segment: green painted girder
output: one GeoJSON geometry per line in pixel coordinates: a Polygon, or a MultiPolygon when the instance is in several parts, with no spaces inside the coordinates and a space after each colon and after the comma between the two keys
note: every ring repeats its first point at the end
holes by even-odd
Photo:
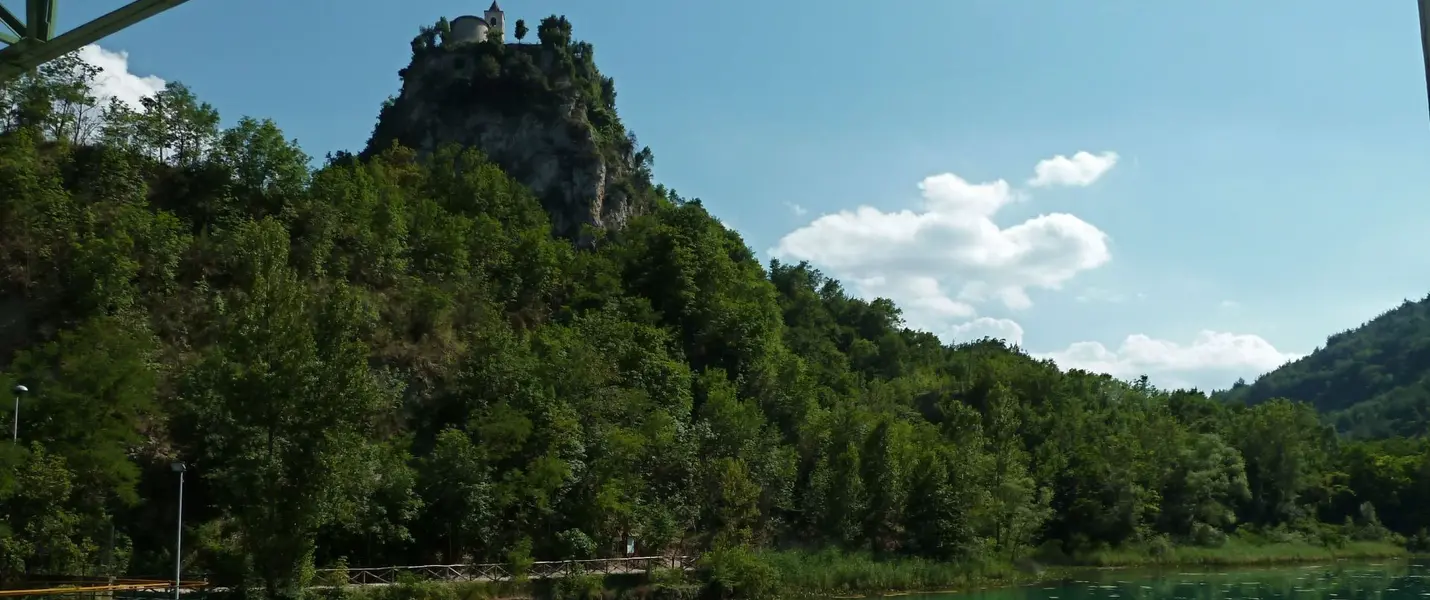
{"type": "Polygon", "coordinates": [[[22,22],[16,15],[0,4],[0,21],[9,31],[0,30],[0,41],[13,45],[26,38],[42,41],[49,41],[54,35],[54,17],[57,11],[58,0],[26,0],[26,19],[22,22]]]}
{"type": "Polygon", "coordinates": [[[26,36],[41,41],[49,41],[54,36],[54,18],[57,12],[58,0],[27,0],[27,18],[26,23],[27,27],[26,36]]]}
{"type": "Polygon", "coordinates": [[[1427,101],[1430,101],[1430,0],[1418,0],[1422,52],[1425,70],[1425,77],[1427,89],[1427,101]]]}
{"type": "Polygon", "coordinates": [[[4,25],[8,32],[0,28],[0,36],[5,36],[1,39],[7,44],[15,44],[26,31],[26,28],[21,20],[19,19],[2,4],[0,4],[0,24],[4,25]]]}
{"type": "Polygon", "coordinates": [[[26,20],[23,24],[14,14],[0,5],[0,41],[9,45],[0,50],[0,83],[41,65],[183,3],[188,0],[134,0],[122,7],[56,37],[54,33],[59,0],[26,0],[26,20]]]}

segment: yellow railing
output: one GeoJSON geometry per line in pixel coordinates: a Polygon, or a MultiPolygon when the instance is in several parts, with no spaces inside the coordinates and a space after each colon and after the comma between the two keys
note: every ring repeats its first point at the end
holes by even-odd
{"type": "MultiPolygon", "coordinates": [[[[89,582],[47,582],[49,586],[24,589],[0,589],[0,598],[13,597],[80,594],[98,594],[121,591],[160,591],[173,589],[173,581],[124,579],[116,579],[112,583],[100,584],[89,582]]],[[[200,589],[209,585],[204,581],[184,581],[180,583],[180,589],[191,590],[200,589]]]]}

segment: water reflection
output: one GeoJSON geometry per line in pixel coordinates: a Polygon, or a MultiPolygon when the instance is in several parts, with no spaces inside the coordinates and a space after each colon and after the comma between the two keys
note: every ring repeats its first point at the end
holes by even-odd
{"type": "Polygon", "coordinates": [[[1380,563],[1346,563],[1224,571],[1137,572],[1120,570],[1091,572],[1076,579],[1051,585],[983,591],[952,595],[911,595],[910,600],[1430,600],[1430,566],[1423,562],[1388,561],[1380,563]]]}

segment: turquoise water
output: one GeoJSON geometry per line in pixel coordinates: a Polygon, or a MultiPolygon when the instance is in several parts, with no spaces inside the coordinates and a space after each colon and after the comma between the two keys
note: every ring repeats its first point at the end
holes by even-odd
{"type": "Polygon", "coordinates": [[[1214,571],[1143,571],[1109,570],[1092,572],[1061,583],[956,594],[924,594],[909,597],[924,600],[1430,600],[1430,565],[1422,561],[1387,561],[1371,563],[1343,563],[1214,571]]]}

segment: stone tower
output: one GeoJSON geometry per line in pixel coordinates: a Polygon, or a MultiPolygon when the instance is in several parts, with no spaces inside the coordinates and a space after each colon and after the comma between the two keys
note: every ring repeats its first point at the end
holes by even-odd
{"type": "Polygon", "coordinates": [[[506,31],[505,26],[504,14],[498,5],[497,1],[493,0],[489,8],[485,11],[483,16],[485,21],[490,29],[497,31],[501,42],[505,43],[506,40],[505,35],[506,31]]]}
{"type": "Polygon", "coordinates": [[[451,21],[451,34],[447,37],[445,44],[477,43],[488,41],[488,31],[497,30],[501,42],[505,44],[505,17],[497,2],[493,1],[491,5],[484,13],[482,17],[470,15],[460,16],[451,21]]]}

